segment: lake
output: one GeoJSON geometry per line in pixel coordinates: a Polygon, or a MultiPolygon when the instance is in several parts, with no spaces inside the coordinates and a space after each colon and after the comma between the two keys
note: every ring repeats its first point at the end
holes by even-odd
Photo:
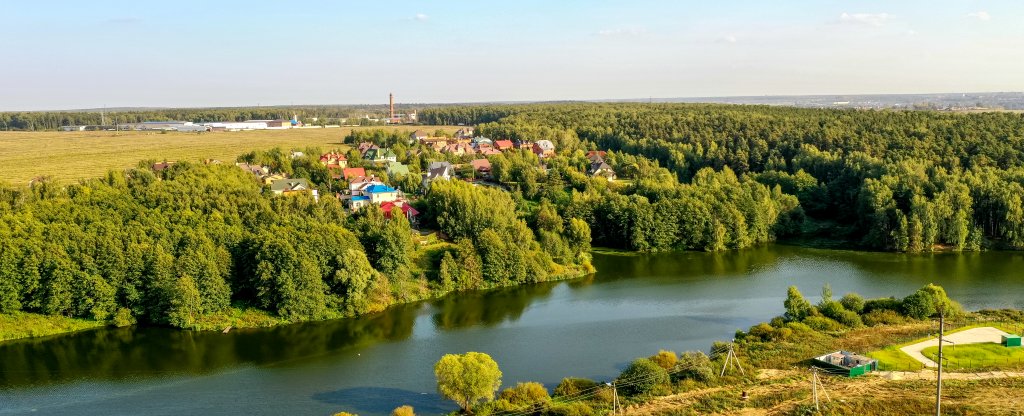
{"type": "Polygon", "coordinates": [[[776,245],[724,253],[681,252],[646,255],[594,255],[598,274],[578,280],[454,295],[437,300],[398,306],[373,316],[264,329],[240,329],[227,334],[152,328],[101,329],[39,339],[0,343],[0,414],[157,415],[206,414],[273,415],[328,415],[344,410],[365,416],[386,415],[398,405],[411,404],[419,415],[441,414],[456,408],[436,394],[432,366],[444,353],[488,352],[501,366],[505,386],[521,381],[540,381],[552,389],[562,377],[577,376],[610,381],[630,360],[662,350],[707,350],[714,340],[729,340],[735,331],[780,314],[787,286],[797,284],[808,299],[817,302],[822,284],[830,283],[837,298],[851,290],[868,297],[905,296],[928,282],[939,284],[968,309],[1013,307],[1024,309],[1024,253],[1008,252],[915,255],[828,250],[776,245]]]}

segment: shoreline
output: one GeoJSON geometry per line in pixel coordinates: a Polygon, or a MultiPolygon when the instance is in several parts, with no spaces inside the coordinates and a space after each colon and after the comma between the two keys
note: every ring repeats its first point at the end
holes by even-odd
{"type": "MultiPolygon", "coordinates": [[[[231,330],[242,329],[267,328],[312,322],[321,322],[367,316],[382,312],[392,307],[437,299],[450,295],[460,291],[454,290],[442,293],[430,293],[426,296],[403,299],[392,303],[380,310],[369,311],[363,314],[348,316],[339,315],[317,320],[290,321],[274,315],[267,311],[249,307],[232,306],[221,312],[203,317],[194,328],[177,328],[164,325],[136,324],[132,326],[173,328],[182,331],[224,331],[227,327],[231,330]]],[[[29,312],[17,312],[13,314],[0,314],[0,328],[4,328],[0,333],[0,345],[10,342],[55,336],[90,330],[117,327],[110,322],[45,315],[29,312]]],[[[484,291],[533,284],[567,281],[584,278],[594,273],[582,269],[557,275],[552,275],[549,279],[539,282],[481,288],[470,291],[484,291]]]]}

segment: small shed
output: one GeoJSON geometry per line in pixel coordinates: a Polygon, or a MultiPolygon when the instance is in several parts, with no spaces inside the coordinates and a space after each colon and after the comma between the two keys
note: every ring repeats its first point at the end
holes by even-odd
{"type": "Polygon", "coordinates": [[[1006,347],[1021,347],[1022,343],[1021,336],[1017,335],[1007,334],[1006,335],[1002,335],[1001,340],[1001,344],[1006,347]]]}
{"type": "Polygon", "coordinates": [[[866,374],[877,370],[877,360],[850,352],[844,351],[838,351],[813,358],[816,364],[846,376],[853,377],[866,374]]]}

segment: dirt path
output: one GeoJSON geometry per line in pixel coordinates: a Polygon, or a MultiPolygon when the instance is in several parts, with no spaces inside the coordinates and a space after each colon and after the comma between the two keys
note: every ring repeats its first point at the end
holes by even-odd
{"type": "MultiPolygon", "coordinates": [[[[1002,335],[1008,334],[1001,330],[991,327],[980,327],[957,332],[944,336],[944,339],[950,341],[955,344],[1000,343],[1002,335]]],[[[901,351],[928,367],[937,367],[936,363],[922,354],[922,350],[929,347],[938,346],[938,338],[928,340],[900,348],[901,351]]]]}

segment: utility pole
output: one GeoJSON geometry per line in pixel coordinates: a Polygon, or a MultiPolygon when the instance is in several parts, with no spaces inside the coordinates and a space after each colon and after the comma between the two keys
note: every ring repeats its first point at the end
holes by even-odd
{"type": "Polygon", "coordinates": [[[937,416],[941,416],[941,396],[942,374],[943,359],[942,352],[943,354],[944,317],[944,311],[940,310],[939,313],[939,335],[938,339],[939,343],[938,348],[938,358],[937,362],[938,368],[937,376],[936,397],[935,414],[937,416]]]}
{"type": "Polygon", "coordinates": [[[740,369],[741,375],[745,375],[744,371],[740,362],[734,351],[734,342],[729,344],[728,352],[724,363],[723,364],[723,368],[720,374],[720,377],[723,377],[725,373],[727,368],[732,368],[733,364],[740,369]]]}
{"type": "Polygon", "coordinates": [[[812,383],[812,393],[816,411],[820,413],[820,407],[818,391],[818,386],[821,385],[821,391],[829,402],[831,402],[831,399],[827,392],[818,375],[819,368],[815,367],[812,367],[812,375],[811,379],[812,383]]]}
{"type": "Polygon", "coordinates": [[[612,414],[616,416],[619,412],[620,404],[619,406],[619,401],[617,393],[617,389],[615,385],[615,381],[606,384],[612,387],[613,393],[613,401],[612,406],[613,404],[612,414]]]}

